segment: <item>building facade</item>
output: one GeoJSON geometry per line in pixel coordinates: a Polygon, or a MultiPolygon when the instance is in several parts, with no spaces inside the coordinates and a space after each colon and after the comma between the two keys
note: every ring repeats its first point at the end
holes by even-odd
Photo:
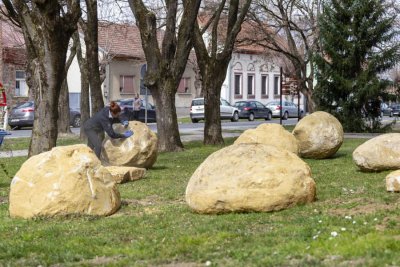
{"type": "MultiPolygon", "coordinates": [[[[99,26],[99,47],[100,61],[103,65],[105,79],[102,85],[103,95],[105,103],[118,99],[132,98],[138,93],[142,99],[148,98],[149,103],[154,103],[150,91],[143,86],[143,79],[146,68],[145,56],[141,46],[140,32],[135,25],[104,24],[99,26]]],[[[247,47],[245,48],[235,49],[227,71],[227,75],[221,89],[221,96],[233,104],[237,101],[244,100],[256,100],[264,104],[280,98],[280,76],[279,67],[258,48],[247,47]]],[[[6,90],[10,106],[28,100],[30,95],[26,80],[25,70],[27,61],[23,37],[19,29],[3,20],[0,20],[0,50],[0,77],[6,90]]],[[[177,110],[184,110],[188,113],[193,98],[202,96],[198,67],[195,64],[194,53],[192,53],[179,85],[175,99],[177,110]]],[[[71,109],[80,109],[81,80],[79,65],[76,56],[68,71],[67,78],[69,90],[69,101],[71,109]]],[[[295,95],[284,95],[283,99],[297,102],[295,95]]],[[[301,108],[303,108],[303,98],[301,98],[301,108]]],[[[83,53],[86,48],[82,47],[83,53]]]]}
{"type": "Polygon", "coordinates": [[[28,100],[29,96],[29,89],[26,83],[26,75],[25,71],[27,62],[26,55],[26,51],[23,40],[22,33],[16,27],[6,20],[0,19],[0,79],[6,91],[8,107],[12,107],[21,102],[28,100]]]}
{"type": "MultiPolygon", "coordinates": [[[[247,100],[255,100],[265,104],[272,101],[280,100],[281,86],[280,67],[275,64],[270,58],[266,57],[262,51],[252,50],[247,49],[243,50],[238,49],[233,53],[231,61],[228,67],[226,78],[221,89],[221,97],[227,100],[232,104],[238,101],[247,100]]],[[[297,96],[293,90],[291,93],[283,94],[282,99],[296,103],[298,103],[297,96]]],[[[304,111],[304,97],[300,94],[300,106],[304,111]]]]}

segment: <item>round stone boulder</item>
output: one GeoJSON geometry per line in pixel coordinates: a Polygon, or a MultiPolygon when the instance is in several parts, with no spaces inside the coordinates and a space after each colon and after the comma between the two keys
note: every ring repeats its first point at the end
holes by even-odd
{"type": "Polygon", "coordinates": [[[85,145],[73,145],[56,147],[51,150],[29,158],[21,167],[12,180],[10,188],[9,203],[9,212],[11,217],[31,218],[36,217],[47,217],[72,214],[104,216],[113,214],[120,208],[120,195],[110,173],[103,166],[91,149],[85,145]]]}
{"type": "Polygon", "coordinates": [[[395,170],[400,169],[400,133],[392,133],[390,134],[384,134],[373,138],[367,141],[356,148],[353,152],[353,160],[358,167],[363,171],[374,171],[395,170]]]}
{"type": "Polygon", "coordinates": [[[298,141],[300,156],[305,158],[320,159],[328,158],[334,155],[342,145],[344,137],[343,127],[339,121],[332,115],[326,112],[318,111],[306,116],[299,121],[292,132],[298,141]]]}
{"type": "Polygon", "coordinates": [[[197,169],[190,179],[186,189],[186,202],[195,212],[208,214],[234,212],[248,212],[252,211],[263,212],[281,210],[299,204],[315,201],[316,189],[315,183],[311,176],[311,172],[309,166],[295,154],[286,150],[279,149],[274,146],[254,143],[250,144],[243,143],[229,146],[211,154],[197,169]]]}
{"type": "Polygon", "coordinates": [[[103,145],[101,159],[110,165],[117,166],[127,166],[145,168],[151,168],[156,161],[158,155],[158,151],[157,147],[158,139],[155,133],[144,123],[137,121],[130,121],[128,127],[126,128],[120,124],[114,124],[114,128],[115,132],[123,133],[128,130],[132,130],[134,133],[130,138],[112,139],[106,135],[103,145]]]}
{"type": "Polygon", "coordinates": [[[298,154],[299,149],[297,140],[294,135],[285,129],[282,125],[278,124],[271,124],[265,123],[260,125],[255,129],[249,129],[245,131],[235,140],[234,144],[247,143],[258,143],[270,145],[274,146],[281,149],[285,149],[296,154],[298,154]]]}
{"type": "Polygon", "coordinates": [[[111,174],[113,178],[116,183],[124,183],[138,180],[144,177],[146,173],[146,169],[144,168],[133,167],[115,166],[105,166],[105,167],[111,174]]]}
{"type": "Polygon", "coordinates": [[[400,192],[400,170],[397,170],[392,172],[386,176],[386,187],[388,192],[400,192]]]}

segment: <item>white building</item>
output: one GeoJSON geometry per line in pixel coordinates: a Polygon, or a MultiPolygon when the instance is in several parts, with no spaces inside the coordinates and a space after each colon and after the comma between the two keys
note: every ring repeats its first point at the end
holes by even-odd
{"type": "MultiPolygon", "coordinates": [[[[106,103],[112,100],[131,98],[138,92],[143,99],[146,91],[143,85],[143,77],[146,64],[144,53],[141,46],[140,34],[138,28],[133,25],[124,25],[112,24],[105,27],[99,27],[99,51],[110,58],[106,65],[106,78],[102,86],[104,99],[106,103]]],[[[272,62],[271,58],[266,57],[262,48],[254,46],[245,46],[247,47],[236,48],[228,67],[227,74],[221,90],[221,97],[233,104],[237,101],[246,100],[256,100],[264,104],[280,99],[280,68],[272,62]]],[[[200,82],[196,74],[196,68],[192,63],[188,63],[179,86],[176,97],[176,109],[188,114],[192,99],[201,96],[200,82]]],[[[80,97],[80,71],[76,57],[68,72],[68,83],[70,91],[70,107],[79,107],[80,97]]],[[[284,95],[282,99],[297,102],[294,95],[284,95]]],[[[304,109],[303,96],[301,102],[301,108],[304,109]]],[[[149,101],[154,104],[150,94],[149,101]]]]}

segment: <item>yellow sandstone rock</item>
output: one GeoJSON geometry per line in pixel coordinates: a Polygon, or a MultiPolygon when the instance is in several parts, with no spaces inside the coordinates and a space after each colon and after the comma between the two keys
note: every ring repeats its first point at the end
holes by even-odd
{"type": "Polygon", "coordinates": [[[353,160],[360,169],[364,171],[374,171],[393,170],[400,169],[400,133],[392,133],[390,134],[384,134],[373,138],[367,141],[356,148],[353,153],[353,160]]]}
{"type": "Polygon", "coordinates": [[[400,192],[400,170],[397,170],[392,172],[386,176],[386,187],[388,192],[400,192]]]}
{"type": "Polygon", "coordinates": [[[285,149],[296,154],[298,154],[299,149],[297,140],[292,133],[288,132],[284,127],[278,124],[269,124],[265,123],[260,125],[255,129],[249,129],[245,131],[236,139],[235,144],[246,143],[259,143],[263,144],[272,145],[276,147],[281,149],[285,149]]]}
{"type": "Polygon", "coordinates": [[[315,201],[316,189],[315,183],[311,176],[311,171],[308,165],[295,154],[286,150],[279,149],[274,146],[254,143],[250,144],[243,143],[231,145],[211,154],[197,169],[190,179],[186,189],[186,201],[190,208],[199,213],[214,213],[260,211],[274,211],[284,209],[299,204],[315,201]]]}
{"type": "Polygon", "coordinates": [[[343,129],[341,123],[332,115],[326,112],[318,111],[302,118],[297,124],[292,133],[296,138],[298,140],[300,156],[306,158],[321,159],[328,158],[334,155],[342,145],[344,137],[343,129]]]}
{"type": "Polygon", "coordinates": [[[98,159],[91,149],[85,145],[73,145],[56,147],[51,150],[29,158],[21,167],[13,179],[10,186],[9,207],[10,217],[16,217],[29,218],[41,216],[50,216],[74,214],[107,216],[114,213],[120,208],[120,196],[115,184],[110,173],[103,167],[98,159]]]}
{"type": "Polygon", "coordinates": [[[110,172],[112,176],[114,181],[117,183],[124,183],[126,182],[138,180],[144,177],[146,170],[145,168],[130,167],[112,166],[106,166],[105,168],[110,172]]]}
{"type": "Polygon", "coordinates": [[[128,128],[125,128],[121,125],[113,125],[116,132],[122,133],[129,129],[133,130],[134,135],[125,139],[110,139],[107,135],[103,143],[103,147],[101,157],[104,161],[113,166],[127,166],[145,168],[147,169],[153,166],[156,161],[158,154],[157,144],[158,140],[156,134],[145,124],[138,121],[130,121],[128,128]]]}

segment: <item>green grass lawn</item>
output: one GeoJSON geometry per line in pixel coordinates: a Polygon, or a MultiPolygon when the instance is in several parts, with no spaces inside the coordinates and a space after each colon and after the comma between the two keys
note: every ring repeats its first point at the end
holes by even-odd
{"type": "MultiPolygon", "coordinates": [[[[400,265],[400,213],[399,208],[400,194],[385,192],[385,176],[390,172],[366,173],[359,172],[352,161],[351,152],[365,140],[347,139],[334,158],[325,160],[306,160],[311,167],[317,186],[317,201],[311,204],[298,206],[278,212],[213,215],[201,215],[193,213],[185,203],[184,196],[186,185],[193,172],[205,158],[220,147],[203,146],[201,142],[188,143],[183,153],[161,153],[154,167],[148,171],[146,178],[135,182],[119,185],[123,205],[117,213],[109,217],[77,217],[38,219],[33,220],[11,219],[8,215],[8,197],[10,181],[26,158],[0,159],[0,163],[6,167],[8,174],[0,173],[0,266],[95,266],[154,266],[161,265],[176,266],[395,266],[400,265]]],[[[231,144],[234,139],[226,139],[226,145],[231,144]]]]}

